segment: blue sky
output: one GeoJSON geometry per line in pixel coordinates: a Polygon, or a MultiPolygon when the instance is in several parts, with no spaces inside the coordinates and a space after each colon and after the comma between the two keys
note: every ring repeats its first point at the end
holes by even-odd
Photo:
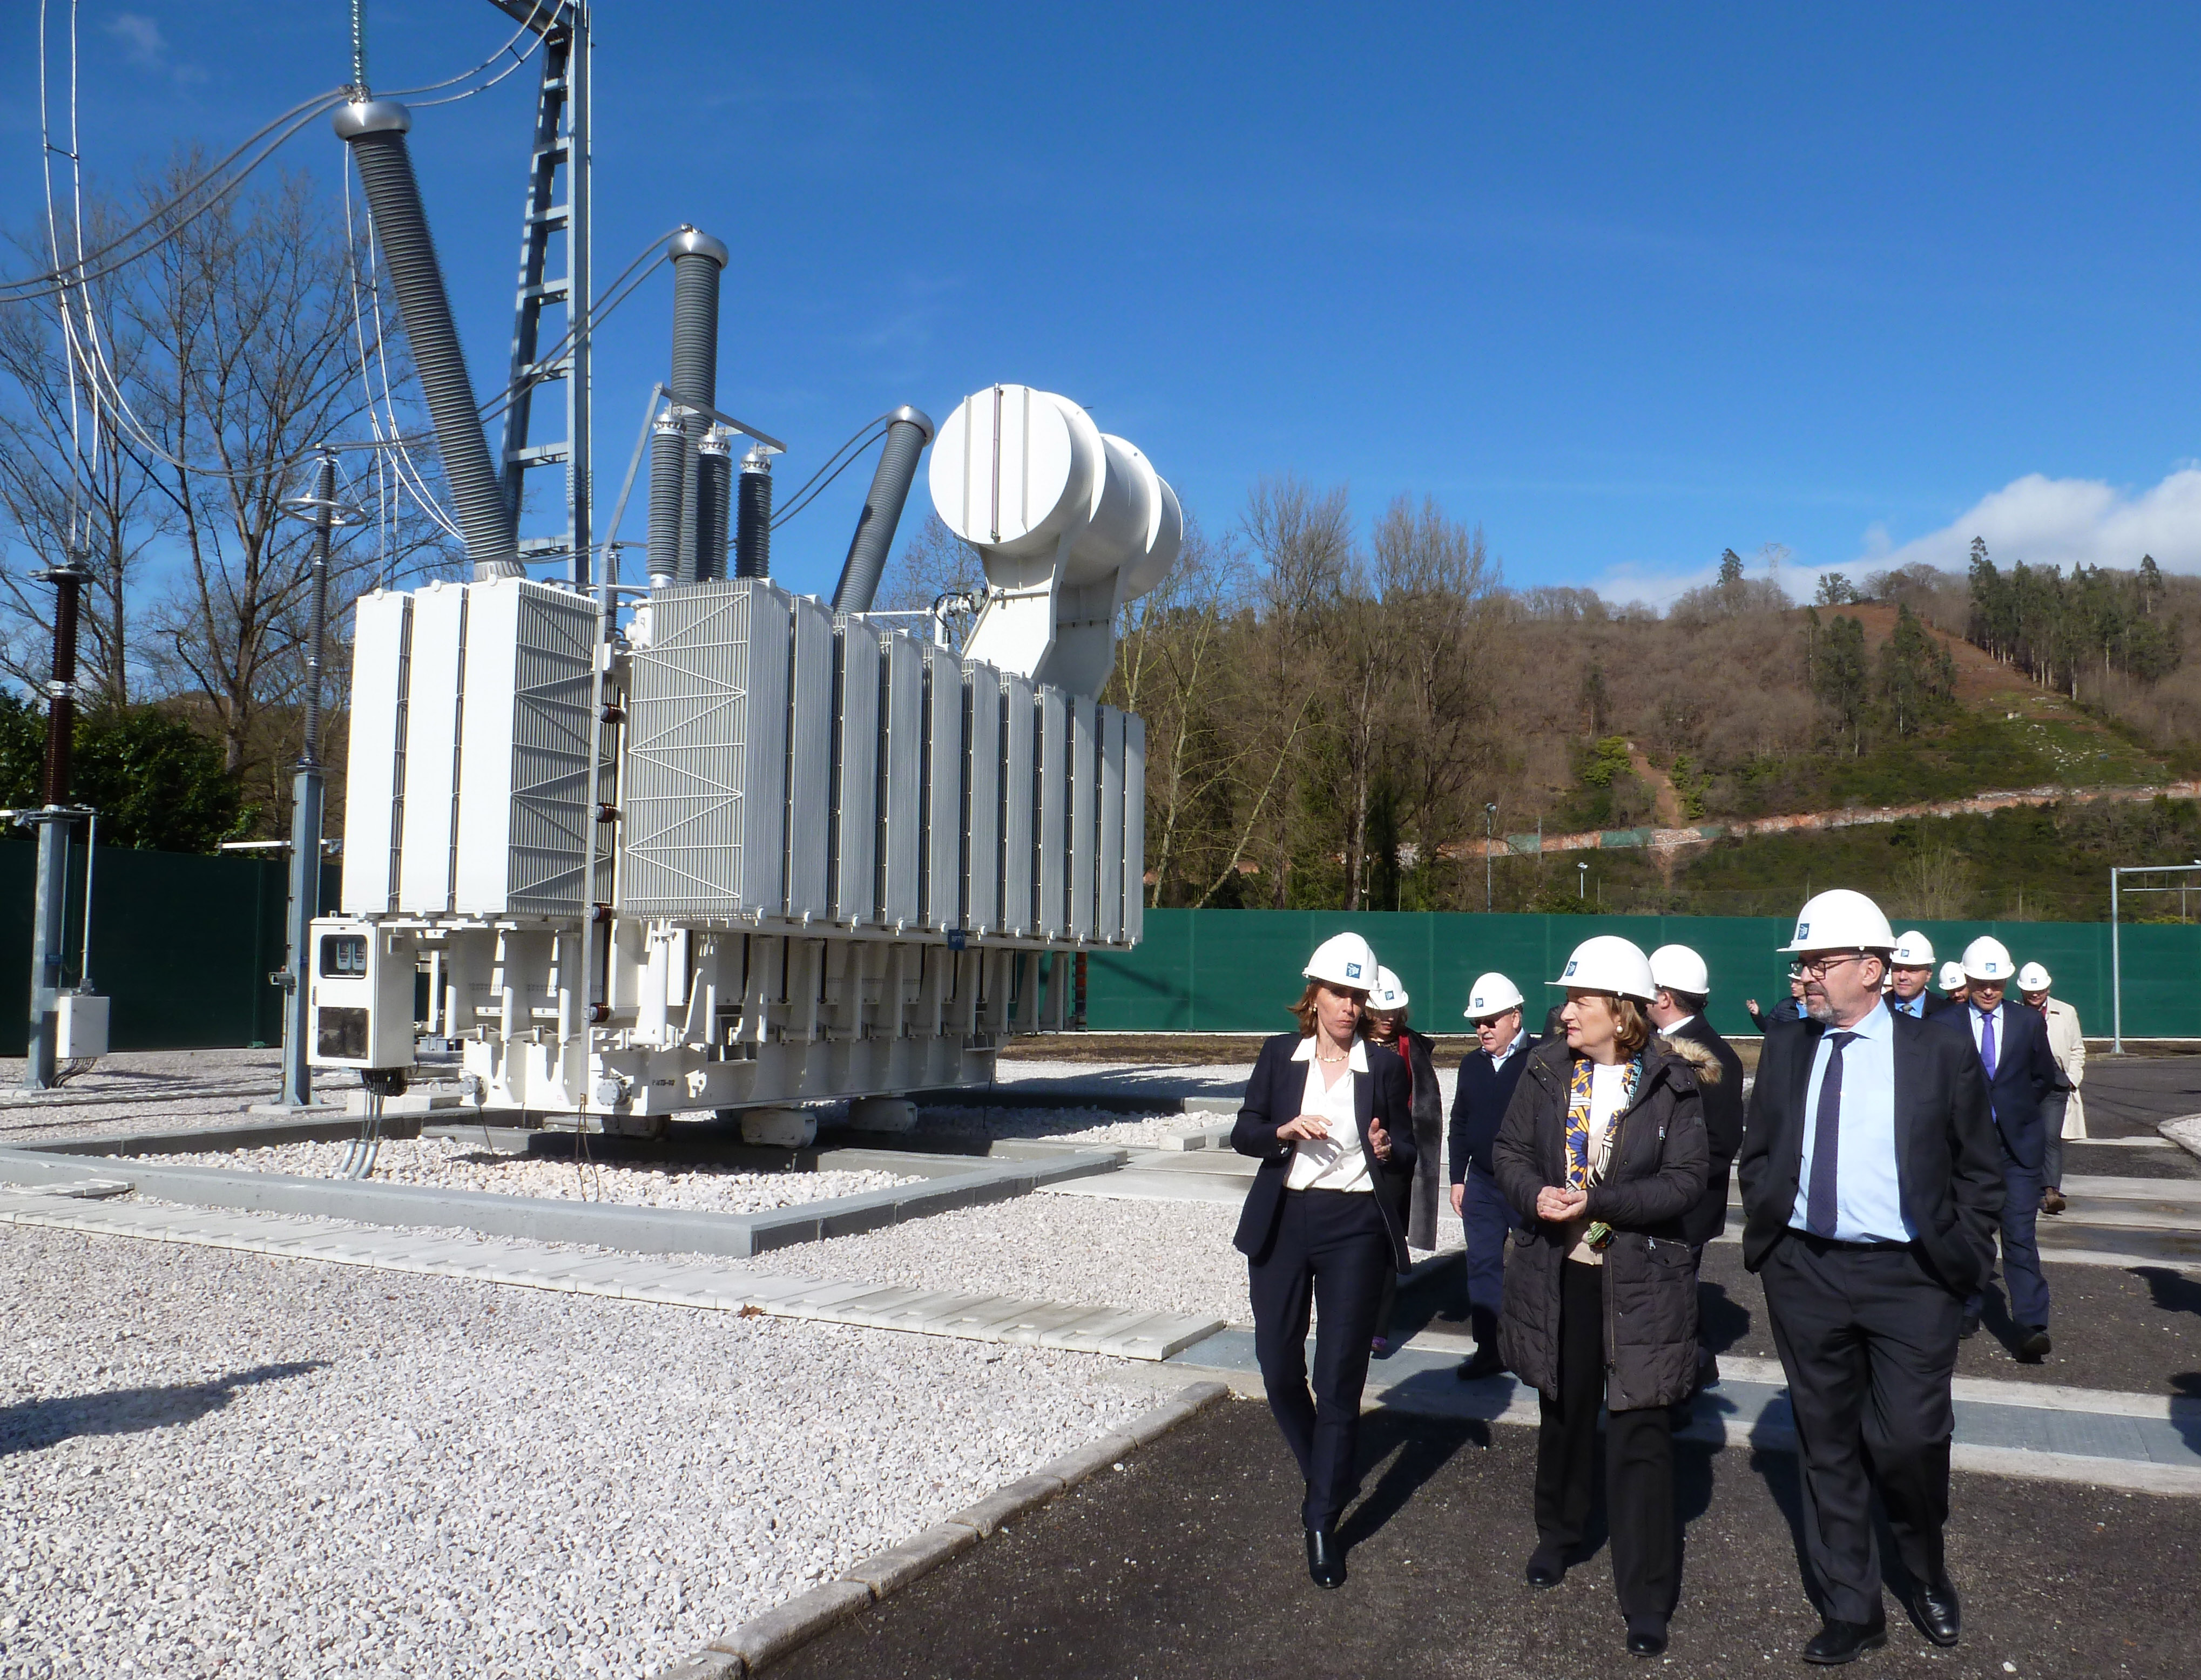
{"type": "MultiPolygon", "coordinates": [[[[2004,558],[2201,568],[2201,474],[2194,407],[2198,12],[2189,8],[1484,8],[711,6],[601,3],[597,12],[597,263],[607,276],[666,225],[692,220],[731,245],[720,402],[789,440],[796,481],[871,414],[907,401],[941,418],[969,390],[999,379],[1059,389],[1142,447],[1208,527],[1227,527],[1260,473],[1347,483],[1364,521],[1394,495],[1427,495],[1484,529],[1513,583],[1570,582],[1658,600],[1706,573],[1721,549],[1784,546],[1793,591],[1822,570],[1957,556],[1977,529],[2004,558]]],[[[85,1],[83,96],[87,161],[109,181],[191,137],[223,149],[263,119],[348,75],[343,0],[201,0],[186,9],[85,1]]],[[[497,375],[506,342],[531,69],[476,100],[417,113],[415,152],[478,387],[497,375]]],[[[369,0],[373,79],[385,88],[436,79],[489,54],[511,29],[487,0],[369,0]]],[[[598,383],[600,496],[609,506],[644,389],[666,359],[670,282],[660,281],[605,329],[598,383]]],[[[0,12],[0,222],[24,226],[38,208],[32,3],[0,12]]],[[[831,588],[869,465],[779,534],[776,570],[797,588],[831,588]]],[[[288,159],[336,184],[340,146],[317,124],[288,159]]]]}

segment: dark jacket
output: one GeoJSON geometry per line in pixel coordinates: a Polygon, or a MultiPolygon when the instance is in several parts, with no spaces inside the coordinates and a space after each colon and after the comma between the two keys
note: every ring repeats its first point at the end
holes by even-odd
{"type": "Polygon", "coordinates": [[[1409,1206],[1408,1241],[1412,1247],[1429,1250],[1438,1247],[1437,1229],[1442,1159],[1444,1110],[1440,1081],[1433,1062],[1434,1041],[1429,1036],[1406,1027],[1400,1029],[1401,1054],[1409,1071],[1412,1136],[1417,1162],[1409,1206]]]}
{"type": "Polygon", "coordinates": [[[1683,1221],[1684,1238],[1693,1244],[1711,1241],[1723,1232],[1727,1220],[1730,1167],[1742,1144],[1744,1127],[1744,1071],[1738,1054],[1699,1013],[1666,1036],[1696,1068],[1707,1134],[1709,1162],[1705,1195],[1683,1221]]]}
{"type": "MultiPolygon", "coordinates": [[[[1233,1149],[1262,1162],[1245,1202],[1234,1242],[1238,1250],[1257,1262],[1265,1258],[1277,1224],[1294,1145],[1276,1139],[1276,1131],[1301,1113],[1306,1069],[1293,1059],[1302,1037],[1291,1032],[1267,1039],[1259,1055],[1232,1135],[1233,1149]]],[[[1380,1045],[1367,1045],[1368,1074],[1351,1074],[1360,1145],[1369,1156],[1377,1204],[1391,1243],[1394,1269],[1403,1273],[1411,1267],[1406,1243],[1406,1206],[1417,1161],[1406,1065],[1396,1053],[1380,1045]],[[1392,1143],[1389,1162],[1376,1161],[1367,1143],[1371,1118],[1380,1117],[1392,1143]]]]}
{"type": "MultiPolygon", "coordinates": [[[[2002,1169],[1980,1063],[1969,1045],[1940,1025],[1899,1015],[1893,1018],[1896,1164],[1902,1203],[1925,1256],[1947,1289],[1962,1297],[1979,1288],[1988,1273],[2003,1197],[2002,1169]]],[[[1799,1185],[1810,1071],[1825,1026],[1807,1019],[1799,1030],[1768,1037],[1748,1107],[1744,1145],[1736,1162],[1745,1208],[1744,1259],[1754,1272],[1789,1231],[1799,1185]]]]}
{"type": "MultiPolygon", "coordinates": [[[[1925,1000],[1923,1018],[1929,1020],[1949,1016],[1953,1012],[1962,1010],[1966,1005],[1966,1001],[1938,993],[1928,993],[1925,1000]]],[[[1962,1020],[1959,1015],[1956,1019],[1960,1025],[1962,1020]]]]}
{"type": "MultiPolygon", "coordinates": [[[[1997,1010],[1997,1067],[1987,1090],[1991,1115],[2005,1152],[2022,1167],[2037,1170],[2043,1165],[2047,1135],[2042,1105],[2045,1098],[2062,1086],[2061,1070],[2048,1045],[2045,1019],[2031,1007],[2006,1000],[1997,1010]]],[[[1974,1022],[1977,1012],[1968,1004],[1942,1016],[1940,1024],[1955,1027],[1977,1056],[1974,1022]]]]}
{"type": "MultiPolygon", "coordinates": [[[[1604,1336],[1609,1408],[1617,1411],[1670,1405],[1695,1387],[1698,1324],[1695,1269],[1682,1221],[1704,1195],[1707,1161],[1706,1135],[1695,1071],[1682,1057],[1655,1034],[1645,1050],[1645,1067],[1635,1101],[1613,1123],[1618,1131],[1605,1180],[1589,1190],[1586,1215],[1611,1225],[1618,1233],[1603,1253],[1604,1336]]],[[[1526,1225],[1509,1238],[1500,1332],[1500,1351],[1515,1373],[1549,1397],[1558,1397],[1563,1263],[1572,1240],[1562,1226],[1538,1220],[1534,1209],[1539,1191],[1565,1183],[1564,1133],[1573,1052],[1561,1041],[1531,1051],[1494,1146],[1498,1185],[1526,1225]]]]}
{"type": "Polygon", "coordinates": [[[1801,1001],[1793,996],[1781,998],[1770,1011],[1748,1010],[1752,1019],[1763,1034],[1776,1026],[1793,1023],[1804,1018],[1801,1001]]]}
{"type": "Polygon", "coordinates": [[[1494,1068],[1490,1057],[1478,1047],[1464,1057],[1459,1072],[1448,1133],[1451,1182],[1464,1183],[1470,1165],[1486,1175],[1494,1174],[1494,1146],[1502,1121],[1530,1052],[1546,1040],[1532,1036],[1499,1068],[1494,1068]]]}

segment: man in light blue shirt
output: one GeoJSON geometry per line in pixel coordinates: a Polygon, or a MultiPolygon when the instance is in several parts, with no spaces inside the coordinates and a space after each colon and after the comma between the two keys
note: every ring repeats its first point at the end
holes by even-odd
{"type": "MultiPolygon", "coordinates": [[[[1917,1233],[1902,1204],[1895,1145],[1893,1027],[1890,1010],[1884,1002],[1846,1029],[1822,1035],[1816,1051],[1805,1096],[1805,1113],[1816,1115],[1837,1038],[1849,1038],[1841,1052],[1840,1144],[1836,1160],[1833,1238],[1844,1243],[1907,1243],[1917,1233]]],[[[1810,1206],[1816,1139],[1813,1130],[1806,1128],[1791,1223],[1797,1231],[1811,1231],[1810,1206]]]]}

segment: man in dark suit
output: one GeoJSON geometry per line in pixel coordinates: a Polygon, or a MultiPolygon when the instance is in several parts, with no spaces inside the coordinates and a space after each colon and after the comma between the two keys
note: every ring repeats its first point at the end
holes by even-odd
{"type": "Polygon", "coordinates": [[[1928,995],[1923,1011],[1926,1018],[1931,1019],[1962,1010],[1968,999],[1968,983],[1961,963],[1952,960],[1942,963],[1939,977],[1942,990],[1941,995],[1928,995]]]}
{"type": "MultiPolygon", "coordinates": [[[[1710,1159],[1706,1188],[1697,1206],[1682,1218],[1682,1234],[1700,1264],[1704,1245],[1726,1230],[1730,1166],[1740,1147],[1744,1128],[1744,1071],[1738,1054],[1704,1017],[1711,990],[1707,967],[1699,952],[1683,945],[1667,945],[1652,952],[1649,963],[1657,994],[1646,1011],[1653,1025],[1695,1068],[1706,1126],[1710,1159]]],[[[1697,1389],[1700,1390],[1719,1381],[1716,1359],[1699,1340],[1697,1389]]]]}
{"type": "Polygon", "coordinates": [[[1494,1376],[1505,1369],[1497,1348],[1498,1314],[1501,1307],[1506,1232],[1518,1222],[1496,1182],[1493,1151],[1497,1133],[1527,1061],[1527,1052],[1543,1041],[1523,1032],[1523,996],[1506,975],[1493,972],[1476,979],[1464,1014],[1475,1027],[1480,1047],[1465,1056],[1459,1068],[1448,1133],[1452,1207],[1464,1221],[1470,1323],[1477,1350],[1454,1372],[1464,1381],[1494,1376]]]}
{"type": "Polygon", "coordinates": [[[1930,991],[1935,958],[1932,945],[1922,930],[1913,929],[1903,933],[1891,957],[1890,984],[1886,999],[1891,1010],[1923,1020],[1934,1013],[1939,1001],[1930,991]]]}
{"type": "MultiPolygon", "coordinates": [[[[2009,952],[1999,940],[1985,935],[1969,945],[1963,958],[1968,998],[1960,1014],[1942,1016],[1943,1022],[1962,1021],[1985,1073],[1991,1114],[2000,1140],[2004,1191],[2000,1221],[2002,1264],[2011,1315],[2017,1326],[2016,1357],[2036,1363],[2052,1349],[2048,1332],[2050,1294],[2040,1261],[2035,1227],[2041,1199],[2046,1139],[2043,1103],[2060,1086],[2060,1070],[2048,1043],[2045,1021],[2035,1010],[2005,1005],[2004,992],[2016,970],[2009,952]]],[[[1975,1289],[1966,1304],[1962,1335],[1977,1331],[1984,1289],[1975,1289]]]]}
{"type": "Polygon", "coordinates": [[[1922,1633],[1945,1647],[1960,1637],[1960,1606],[1943,1560],[1953,1418],[1952,1384],[1963,1302],[1987,1275],[2004,1186],[1980,1060],[1947,1028],[1888,1010],[1880,995],[1893,935],[1879,908],[1862,894],[1841,889],[1814,897],[1800,912],[1789,951],[1804,961],[1805,1020],[1799,1028],[1768,1035],[1756,1076],[1738,1168],[1745,1207],[1744,1259],[1763,1282],[1773,1336],[1787,1379],[1803,1472],[1805,1542],[1825,1624],[1802,1654],[1814,1664],[1842,1664],[1887,1641],[1870,1495],[1876,1486],[1912,1587],[1908,1608],[1922,1633]]]}

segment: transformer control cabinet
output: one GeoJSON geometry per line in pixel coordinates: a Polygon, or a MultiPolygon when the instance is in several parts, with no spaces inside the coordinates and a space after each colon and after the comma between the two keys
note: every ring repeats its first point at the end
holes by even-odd
{"type": "Polygon", "coordinates": [[[417,935],[411,931],[382,928],[366,921],[324,918],[312,923],[312,954],[309,967],[310,1066],[376,1071],[410,1068],[414,1062],[414,1008],[417,935]]]}
{"type": "Polygon", "coordinates": [[[91,1060],[107,1055],[109,1047],[109,1000],[106,996],[83,992],[63,992],[56,997],[56,1057],[62,1061],[91,1060]]]}

